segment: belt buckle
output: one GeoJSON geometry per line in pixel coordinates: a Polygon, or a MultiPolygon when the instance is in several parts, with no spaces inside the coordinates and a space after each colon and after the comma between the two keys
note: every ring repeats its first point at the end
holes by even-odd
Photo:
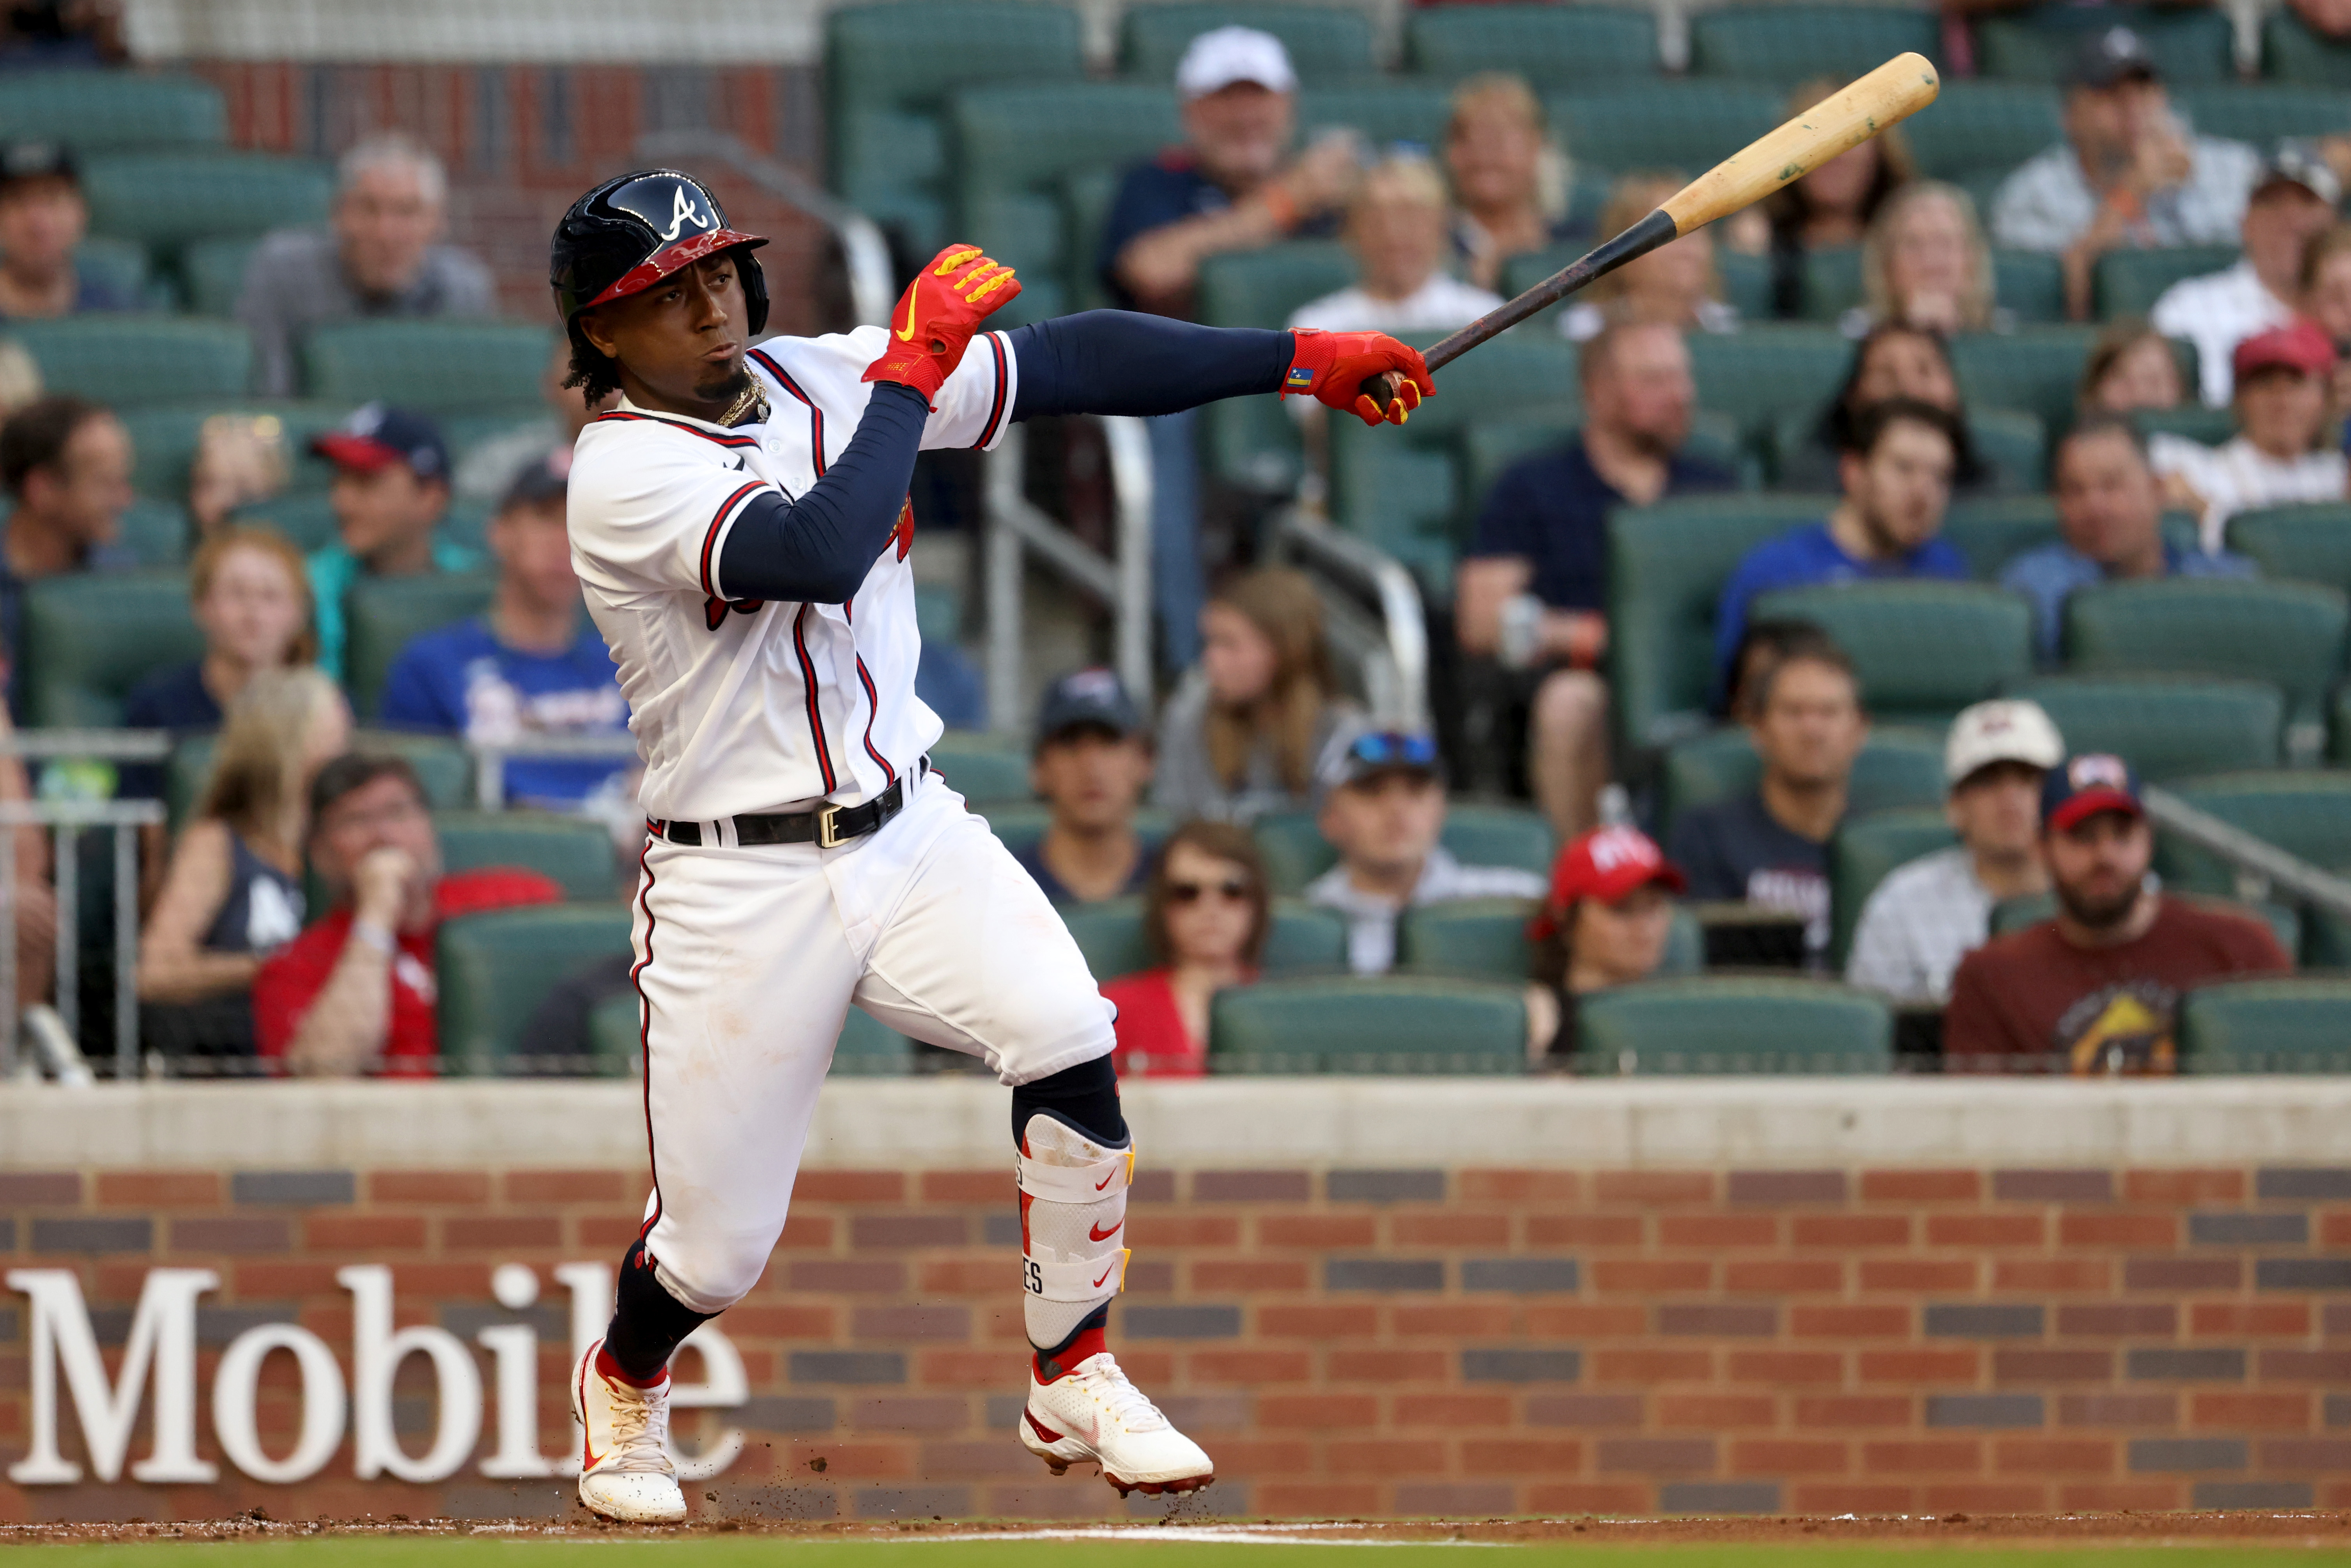
{"type": "Polygon", "coordinates": [[[840,847],[844,841],[840,835],[837,823],[839,814],[842,808],[839,804],[829,803],[816,810],[817,841],[820,848],[826,849],[840,847]]]}

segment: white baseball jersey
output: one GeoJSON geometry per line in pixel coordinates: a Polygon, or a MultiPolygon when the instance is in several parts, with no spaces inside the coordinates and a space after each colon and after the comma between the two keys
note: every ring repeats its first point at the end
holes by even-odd
{"type": "MultiPolygon", "coordinates": [[[[730,595],[719,567],[728,532],[754,496],[778,491],[788,502],[807,493],[848,444],[872,389],[860,378],[885,346],[887,328],[865,327],[845,335],[773,339],[749,351],[746,363],[769,402],[765,423],[728,428],[622,403],[581,431],[568,484],[568,516],[573,559],[590,613],[612,653],[645,772],[640,805],[653,819],[700,821],[805,806],[820,799],[855,804],[906,775],[945,727],[914,693],[920,647],[909,555],[914,528],[910,507],[849,603],[767,602],[730,595]]],[[[993,448],[1010,422],[1019,369],[1004,334],[977,337],[935,401],[921,443],[925,448],[993,448]]]]}

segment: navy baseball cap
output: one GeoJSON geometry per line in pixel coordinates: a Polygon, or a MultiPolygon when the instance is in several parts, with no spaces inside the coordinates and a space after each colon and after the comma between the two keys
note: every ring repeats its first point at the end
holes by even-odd
{"type": "Polygon", "coordinates": [[[525,465],[511,481],[497,504],[500,511],[566,499],[568,492],[568,476],[572,458],[571,448],[559,445],[556,449],[525,465]]]}
{"type": "Polygon", "coordinates": [[[2119,25],[2097,29],[2081,42],[2067,78],[2073,87],[2106,89],[2126,80],[2153,81],[2160,78],[2153,59],[2141,36],[2130,27],[2119,25]]]}
{"type": "Polygon", "coordinates": [[[78,167],[68,149],[60,142],[34,140],[17,140],[0,145],[0,191],[18,183],[42,179],[59,179],[79,187],[78,167]]]}
{"type": "Polygon", "coordinates": [[[1143,729],[1142,718],[1116,674],[1105,667],[1092,667],[1071,673],[1055,681],[1043,694],[1037,719],[1036,744],[1040,748],[1079,727],[1098,727],[1124,739],[1143,729]]]}
{"type": "Polygon", "coordinates": [[[2144,816],[2139,778],[2124,759],[2110,753],[2091,753],[2074,757],[2044,774],[2042,791],[2042,821],[2045,830],[2066,832],[2089,817],[2103,811],[2118,811],[2136,818],[2144,816]]]}
{"type": "Polygon", "coordinates": [[[308,448],[341,468],[368,474],[396,464],[406,466],[419,479],[446,482],[451,469],[446,448],[437,424],[423,414],[371,402],[357,410],[340,429],[313,437],[308,448]]]}

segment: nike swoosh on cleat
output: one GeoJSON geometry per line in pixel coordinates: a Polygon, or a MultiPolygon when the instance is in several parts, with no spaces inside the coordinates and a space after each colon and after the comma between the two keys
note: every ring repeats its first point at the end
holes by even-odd
{"type": "Polygon", "coordinates": [[[1032,1411],[1024,1411],[1024,1416],[1032,1429],[1044,1440],[1050,1443],[1059,1442],[1064,1440],[1064,1435],[1054,1431],[1038,1421],[1032,1411]]]}
{"type": "Polygon", "coordinates": [[[1106,1239],[1114,1235],[1123,1228],[1123,1219],[1105,1231],[1090,1226],[1089,1239],[1094,1242],[1099,1242],[1106,1239]]]}

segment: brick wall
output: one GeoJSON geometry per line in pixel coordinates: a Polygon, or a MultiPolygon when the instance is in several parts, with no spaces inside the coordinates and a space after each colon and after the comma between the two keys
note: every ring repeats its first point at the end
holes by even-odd
{"type": "MultiPolygon", "coordinates": [[[[2351,1505],[2351,1168],[1642,1172],[1160,1169],[1138,1177],[1132,1213],[1133,1271],[1113,1330],[1125,1364],[1220,1460],[1208,1510],[1258,1515],[1803,1511],[1823,1512],[2351,1505]]],[[[1050,1480],[1011,1439],[1023,1341],[1009,1257],[1018,1235],[1004,1171],[807,1171],[789,1228],[758,1292],[723,1319],[748,1372],[747,1451],[709,1490],[732,1510],[810,1516],[1108,1514],[1113,1497],[1093,1479],[1050,1480]]],[[[519,1260],[542,1273],[542,1433],[560,1448],[564,1328],[554,1264],[614,1258],[634,1233],[641,1177],[627,1171],[624,1170],[0,1173],[0,1255],[9,1266],[77,1269],[102,1342],[120,1343],[145,1269],[162,1263],[217,1268],[225,1281],[198,1321],[204,1385],[225,1339],[256,1322],[297,1317],[347,1355],[351,1302],[333,1271],[358,1260],[394,1269],[401,1320],[472,1328],[512,1317],[490,1301],[492,1267],[519,1260]]],[[[548,1511],[560,1486],[486,1482],[465,1470],[442,1489],[351,1480],[349,1447],[315,1479],[287,1490],[232,1479],[214,1488],[0,1488],[0,1519],[202,1515],[260,1504],[275,1514],[548,1511]]],[[[14,1459],[27,1442],[27,1312],[14,1293],[0,1307],[0,1453],[14,1459]]],[[[286,1356],[265,1375],[262,1432],[282,1451],[298,1425],[286,1356]]],[[[429,1386],[402,1385],[402,1427],[430,1427],[429,1386]]]]}

